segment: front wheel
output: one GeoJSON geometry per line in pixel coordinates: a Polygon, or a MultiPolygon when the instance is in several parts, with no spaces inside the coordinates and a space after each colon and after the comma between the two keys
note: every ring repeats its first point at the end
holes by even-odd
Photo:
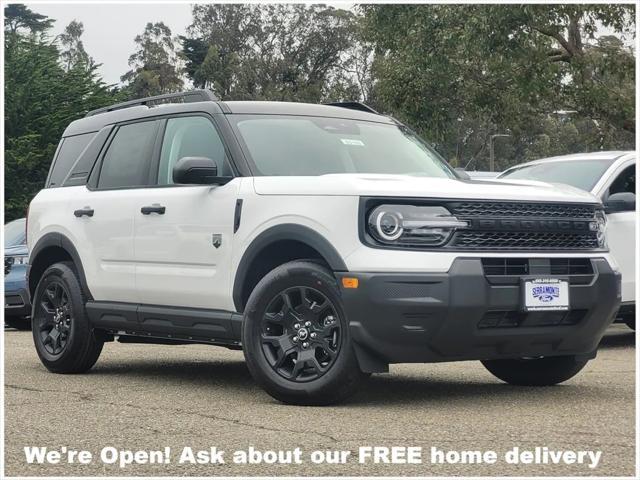
{"type": "Polygon", "coordinates": [[[310,261],[293,261],[277,267],[261,280],[252,293],[246,306],[242,337],[243,350],[249,370],[254,378],[271,396],[285,403],[304,405],[324,405],[338,402],[354,392],[358,384],[366,375],[360,371],[351,343],[348,326],[336,280],[325,267],[310,261]]]}
{"type": "Polygon", "coordinates": [[[81,373],[90,369],[96,362],[102,350],[104,341],[99,338],[91,327],[85,308],[85,297],[73,264],[69,262],[60,262],[49,267],[44,273],[35,291],[33,300],[32,331],[36,350],[41,361],[48,370],[55,373],[81,373]]]}
{"type": "Polygon", "coordinates": [[[482,363],[493,375],[509,384],[524,386],[548,386],[561,383],[571,378],[581,371],[587,363],[588,359],[580,358],[573,356],[560,356],[556,357],[547,357],[531,359],[520,359],[490,360],[482,361],[482,363]]]}

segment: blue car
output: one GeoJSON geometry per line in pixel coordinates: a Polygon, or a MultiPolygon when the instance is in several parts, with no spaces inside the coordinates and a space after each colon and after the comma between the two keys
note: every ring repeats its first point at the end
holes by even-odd
{"type": "Polygon", "coordinates": [[[26,278],[28,261],[28,250],[26,244],[26,219],[22,218],[12,221],[4,226],[4,237],[5,259],[4,263],[5,281],[5,325],[21,330],[27,330],[31,328],[30,316],[31,308],[26,278]]]}

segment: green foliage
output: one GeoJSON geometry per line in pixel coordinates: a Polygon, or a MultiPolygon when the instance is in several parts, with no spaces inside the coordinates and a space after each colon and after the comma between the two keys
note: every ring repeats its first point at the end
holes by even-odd
{"type": "Polygon", "coordinates": [[[135,41],[138,47],[137,51],[129,57],[129,65],[133,68],[120,78],[127,83],[127,90],[133,98],[139,98],[178,91],[183,87],[183,82],[178,72],[177,64],[177,58],[172,37],[171,30],[162,22],[156,23],[147,23],[143,34],[136,36],[135,41]]]}
{"type": "Polygon", "coordinates": [[[84,27],[82,23],[74,20],[65,28],[65,30],[59,37],[62,49],[60,55],[63,65],[67,71],[75,67],[90,68],[94,62],[85,50],[81,37],[84,31],[84,27]]]}
{"type": "Polygon", "coordinates": [[[202,5],[193,6],[193,23],[188,29],[188,35],[181,37],[187,75],[196,86],[210,88],[222,98],[236,99],[281,100],[316,102],[358,92],[344,68],[345,59],[356,40],[357,24],[355,15],[351,12],[317,5],[202,5]]]}
{"type": "Polygon", "coordinates": [[[64,65],[58,47],[45,36],[52,21],[23,7],[5,18],[5,157],[5,211],[6,221],[23,216],[32,197],[43,186],[50,164],[63,131],[70,122],[83,116],[87,111],[112,103],[114,93],[98,78],[95,65],[78,64],[64,65]]]}
{"type": "Polygon", "coordinates": [[[599,23],[619,33],[628,33],[634,30],[632,5],[366,5],[359,8],[364,15],[365,39],[376,45],[374,98],[379,109],[390,112],[412,125],[426,137],[433,140],[444,155],[462,165],[469,163],[478,168],[487,168],[490,135],[507,132],[512,137],[495,139],[497,159],[509,159],[502,166],[539,155],[567,153],[589,149],[634,148],[635,110],[635,59],[632,51],[610,37],[594,37],[599,23]],[[560,110],[574,113],[559,115],[560,110]]]}

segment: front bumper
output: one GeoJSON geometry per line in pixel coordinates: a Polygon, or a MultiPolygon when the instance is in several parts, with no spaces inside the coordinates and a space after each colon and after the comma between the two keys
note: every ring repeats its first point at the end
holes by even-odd
{"type": "Polygon", "coordinates": [[[31,315],[31,305],[29,299],[29,294],[26,288],[21,288],[10,290],[5,289],[5,316],[27,316],[31,315]]]}
{"type": "Polygon", "coordinates": [[[520,277],[511,275],[502,278],[486,275],[480,258],[457,258],[447,273],[420,274],[410,273],[361,273],[347,272],[337,274],[342,285],[341,277],[356,277],[360,280],[358,289],[342,288],[344,307],[360,364],[364,371],[384,371],[389,363],[430,362],[568,355],[582,355],[593,357],[602,336],[614,317],[620,303],[620,274],[614,270],[605,258],[591,258],[592,276],[570,276],[570,312],[521,312],[521,296],[520,277]]]}

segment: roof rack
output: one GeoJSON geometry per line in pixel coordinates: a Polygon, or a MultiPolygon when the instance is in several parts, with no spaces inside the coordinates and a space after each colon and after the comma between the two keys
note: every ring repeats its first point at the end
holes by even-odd
{"type": "Polygon", "coordinates": [[[205,89],[196,90],[174,93],[160,95],[138,99],[120,103],[90,111],[84,117],[88,117],[107,112],[139,106],[148,105],[157,105],[165,103],[187,103],[203,101],[218,101],[219,99],[215,96],[211,90],[205,89]]]}
{"type": "Polygon", "coordinates": [[[325,105],[332,106],[340,107],[349,109],[361,111],[374,114],[381,115],[377,111],[365,104],[360,102],[355,102],[335,102],[325,103],[325,105]]]}

